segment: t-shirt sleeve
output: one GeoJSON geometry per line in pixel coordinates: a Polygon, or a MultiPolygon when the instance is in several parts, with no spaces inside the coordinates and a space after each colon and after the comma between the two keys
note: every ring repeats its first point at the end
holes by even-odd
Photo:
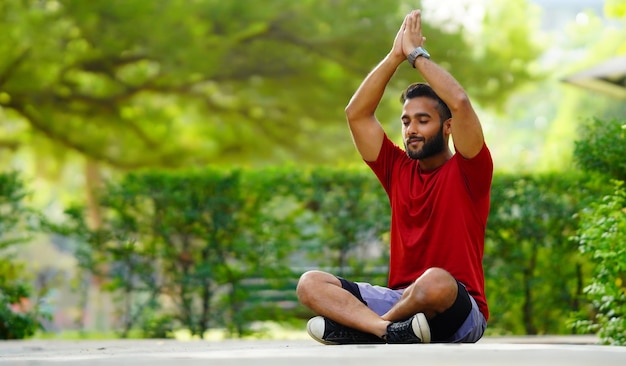
{"type": "Polygon", "coordinates": [[[478,199],[488,195],[491,187],[493,172],[493,161],[489,150],[486,144],[484,144],[480,152],[474,157],[470,159],[466,159],[459,155],[458,163],[468,189],[471,195],[474,199],[478,199]]]}
{"type": "Polygon", "coordinates": [[[391,181],[393,174],[394,165],[399,161],[397,158],[398,154],[405,154],[402,150],[390,140],[385,133],[382,144],[381,149],[377,158],[375,161],[365,161],[375,174],[388,194],[390,193],[391,181]]]}

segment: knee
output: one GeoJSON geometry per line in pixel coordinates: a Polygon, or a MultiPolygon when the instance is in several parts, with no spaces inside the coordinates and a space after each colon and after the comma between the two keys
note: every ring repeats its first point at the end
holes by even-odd
{"type": "Polygon", "coordinates": [[[317,291],[317,287],[321,284],[329,282],[329,277],[336,278],[328,273],[312,270],[314,271],[308,271],[302,274],[299,279],[297,285],[296,290],[296,294],[300,302],[304,305],[310,304],[315,295],[317,291]]]}
{"type": "Polygon", "coordinates": [[[437,312],[445,310],[453,303],[456,298],[458,288],[456,280],[450,273],[443,269],[439,268],[430,268],[415,282],[410,295],[418,302],[437,312]]]}
{"type": "Polygon", "coordinates": [[[420,278],[429,283],[430,285],[444,287],[456,287],[456,280],[449,272],[444,269],[436,267],[431,267],[423,273],[420,278]]]}

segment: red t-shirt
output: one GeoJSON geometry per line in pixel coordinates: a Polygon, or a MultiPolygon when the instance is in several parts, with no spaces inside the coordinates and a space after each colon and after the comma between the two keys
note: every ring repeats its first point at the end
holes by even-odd
{"type": "Polygon", "coordinates": [[[388,195],[391,206],[391,220],[390,261],[388,287],[393,288],[404,288],[411,284],[430,267],[437,267],[445,269],[466,286],[470,294],[476,301],[482,314],[488,319],[489,313],[484,291],[484,274],[482,265],[485,233],[490,204],[490,193],[493,171],[493,162],[486,144],[473,159],[466,159],[457,153],[443,165],[431,171],[421,171],[417,161],[408,157],[405,151],[396,145],[385,135],[379,156],[375,162],[367,162],[382,184],[388,195]]]}

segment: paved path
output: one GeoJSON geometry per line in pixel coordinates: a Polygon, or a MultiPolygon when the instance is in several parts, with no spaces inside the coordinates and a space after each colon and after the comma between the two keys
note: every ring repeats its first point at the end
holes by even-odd
{"type": "Polygon", "coordinates": [[[212,366],[219,365],[246,366],[250,365],[293,366],[357,366],[434,365],[481,365],[530,365],[599,366],[626,365],[626,347],[603,346],[591,344],[589,337],[552,337],[546,338],[526,337],[510,338],[486,338],[475,344],[452,345],[448,344],[349,346],[323,346],[311,340],[249,341],[185,341],[163,340],[49,341],[41,340],[0,342],[0,365],[20,366],[25,365],[59,365],[118,366],[133,365],[166,366],[212,366]]]}

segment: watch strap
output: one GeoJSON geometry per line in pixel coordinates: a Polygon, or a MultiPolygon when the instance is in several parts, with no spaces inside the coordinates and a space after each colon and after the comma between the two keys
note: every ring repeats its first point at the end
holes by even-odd
{"type": "Polygon", "coordinates": [[[412,67],[415,68],[414,64],[417,58],[421,56],[430,59],[430,55],[429,54],[424,48],[420,46],[421,47],[417,47],[407,56],[407,60],[412,67]]]}

